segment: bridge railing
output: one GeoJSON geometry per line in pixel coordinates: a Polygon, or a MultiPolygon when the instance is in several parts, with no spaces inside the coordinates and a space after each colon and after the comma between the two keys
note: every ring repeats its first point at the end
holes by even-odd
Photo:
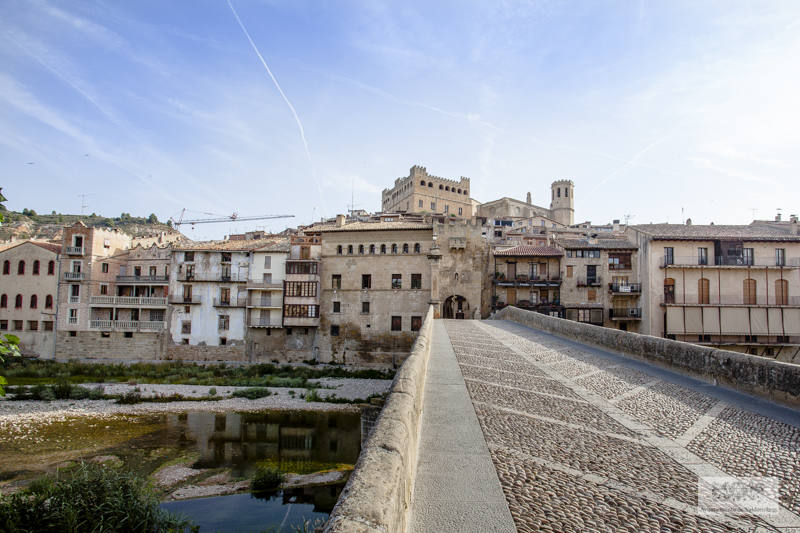
{"type": "Polygon", "coordinates": [[[419,434],[419,422],[422,410],[424,388],[432,341],[433,309],[431,305],[410,354],[398,371],[383,409],[371,434],[361,451],[357,464],[337,502],[324,529],[324,533],[367,532],[401,533],[405,531],[416,471],[419,434]]]}
{"type": "Polygon", "coordinates": [[[761,397],[796,408],[800,405],[800,365],[778,361],[763,357],[725,350],[583,323],[510,307],[496,312],[495,318],[509,320],[528,326],[628,355],[716,384],[761,397]]]}

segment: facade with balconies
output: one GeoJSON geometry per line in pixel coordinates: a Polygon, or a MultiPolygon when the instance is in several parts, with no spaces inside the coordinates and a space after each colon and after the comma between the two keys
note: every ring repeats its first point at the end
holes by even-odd
{"type": "Polygon", "coordinates": [[[494,274],[492,278],[492,308],[497,309],[510,305],[525,309],[534,310],[553,316],[564,317],[564,309],[561,304],[560,289],[563,282],[561,264],[564,253],[561,249],[551,246],[520,245],[515,247],[494,253],[494,274]]]}
{"type": "Polygon", "coordinates": [[[321,236],[315,232],[306,234],[293,236],[290,242],[290,252],[285,264],[283,299],[284,299],[283,314],[283,326],[288,327],[317,328],[320,324],[320,304],[321,290],[320,283],[321,265],[320,261],[321,251],[321,236]]]}
{"type": "Polygon", "coordinates": [[[646,245],[648,253],[640,258],[646,273],[642,280],[649,293],[643,300],[642,329],[644,333],[791,361],[800,361],[800,240],[796,222],[780,223],[755,223],[747,226],[645,225],[631,227],[630,234],[646,245]]]}

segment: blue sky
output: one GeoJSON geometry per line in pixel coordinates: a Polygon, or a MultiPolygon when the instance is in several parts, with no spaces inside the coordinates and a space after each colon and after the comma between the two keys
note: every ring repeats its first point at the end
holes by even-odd
{"type": "Polygon", "coordinates": [[[532,194],[534,203],[549,206],[549,183],[567,177],[576,182],[576,219],[602,223],[631,214],[632,223],[679,222],[682,212],[696,223],[748,223],[753,217],[772,218],[780,207],[785,215],[800,211],[800,2],[672,1],[386,2],[230,0],[296,113],[305,134],[307,152],[296,119],[248,41],[226,0],[108,2],[74,1],[5,1],[0,4],[0,165],[8,208],[80,213],[80,193],[87,193],[88,211],[117,217],[122,211],[166,219],[186,208],[194,213],[295,214],[295,220],[198,226],[186,233],[199,240],[262,226],[273,230],[346,211],[354,194],[357,209],[379,210],[381,191],[416,163],[445,178],[471,177],[473,197],[481,201],[532,194]]]}

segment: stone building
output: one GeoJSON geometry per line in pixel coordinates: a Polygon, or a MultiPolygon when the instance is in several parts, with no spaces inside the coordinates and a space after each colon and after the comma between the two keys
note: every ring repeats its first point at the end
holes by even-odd
{"type": "Polygon", "coordinates": [[[551,183],[551,198],[550,209],[532,204],[531,192],[527,194],[526,202],[507,197],[481,204],[475,215],[485,219],[490,226],[495,226],[494,220],[531,219],[535,219],[535,223],[551,229],[556,229],[574,224],[574,183],[570,180],[559,180],[551,183]]]}
{"type": "Polygon", "coordinates": [[[562,262],[564,254],[562,249],[551,246],[541,246],[521,245],[505,250],[495,251],[492,282],[493,292],[492,296],[493,308],[498,309],[508,305],[536,311],[553,316],[564,317],[564,309],[561,304],[560,289],[562,282],[562,262]]]}
{"type": "Polygon", "coordinates": [[[462,176],[458,181],[442,178],[428,174],[425,167],[416,165],[411,168],[408,176],[396,179],[392,188],[383,190],[381,210],[385,213],[439,213],[449,216],[468,218],[473,216],[473,204],[469,196],[470,186],[470,179],[462,176]]]}
{"type": "Polygon", "coordinates": [[[568,319],[630,331],[639,331],[639,325],[642,319],[642,307],[641,303],[642,287],[639,279],[638,246],[624,238],[615,238],[609,235],[600,238],[591,236],[580,238],[573,237],[556,239],[556,245],[564,250],[563,282],[561,286],[561,303],[565,311],[564,317],[568,319]]]}
{"type": "Polygon", "coordinates": [[[794,223],[746,226],[659,224],[629,226],[627,235],[639,245],[639,265],[642,283],[642,333],[713,346],[797,362],[800,349],[800,239],[796,218],[794,223]]]}
{"type": "Polygon", "coordinates": [[[59,255],[62,247],[52,243],[33,241],[23,241],[0,251],[0,263],[2,267],[0,278],[0,334],[10,333],[20,338],[20,349],[23,354],[52,358],[55,351],[55,325],[57,300],[59,255]]]}

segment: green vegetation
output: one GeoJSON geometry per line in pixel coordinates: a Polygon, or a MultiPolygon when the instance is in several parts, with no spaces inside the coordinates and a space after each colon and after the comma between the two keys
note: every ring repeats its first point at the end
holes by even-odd
{"type": "Polygon", "coordinates": [[[58,399],[72,399],[76,400],[89,399],[95,400],[107,398],[104,393],[102,387],[87,388],[73,385],[68,382],[64,381],[54,385],[49,385],[39,384],[32,387],[9,387],[8,393],[12,395],[11,400],[42,400],[46,401],[58,399]]]}
{"type": "Polygon", "coordinates": [[[283,482],[285,478],[285,474],[279,470],[275,468],[263,466],[258,466],[251,480],[251,492],[254,494],[259,495],[277,490],[283,482]]]}
{"type": "Polygon", "coordinates": [[[17,493],[0,497],[0,531],[11,533],[26,533],[30,532],[53,533],[69,532],[74,533],[92,532],[97,533],[113,532],[142,533],[198,531],[190,521],[160,509],[157,493],[139,475],[97,465],[81,463],[57,478],[46,476],[34,482],[26,489],[17,493]]]}
{"type": "Polygon", "coordinates": [[[256,387],[254,388],[250,388],[238,390],[233,392],[232,395],[234,397],[238,397],[250,399],[256,399],[270,396],[273,393],[267,388],[256,387]]]}
{"type": "Polygon", "coordinates": [[[11,385],[55,384],[63,380],[70,383],[141,382],[156,384],[179,384],[225,386],[270,387],[319,388],[318,384],[309,383],[308,380],[326,377],[349,378],[393,379],[395,371],[363,370],[349,370],[341,367],[321,366],[315,367],[265,364],[243,367],[219,366],[202,366],[180,362],[160,364],[144,363],[130,365],[114,364],[99,364],[76,362],[62,362],[22,359],[7,363],[5,373],[11,385]]]}

